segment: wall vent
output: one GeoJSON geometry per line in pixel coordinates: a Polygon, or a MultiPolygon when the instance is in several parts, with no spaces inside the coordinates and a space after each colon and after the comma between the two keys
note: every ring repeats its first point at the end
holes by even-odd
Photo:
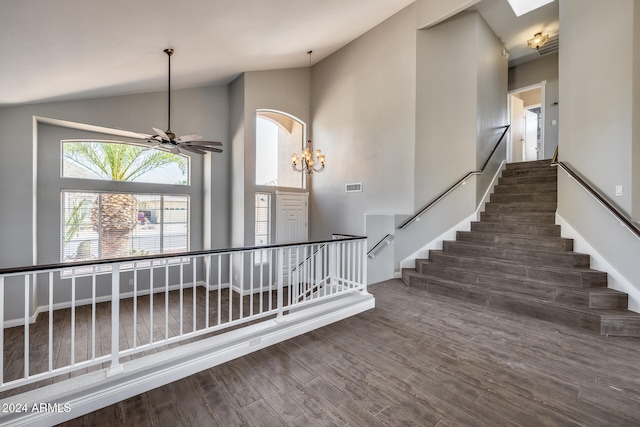
{"type": "Polygon", "coordinates": [[[346,184],[345,187],[345,191],[348,192],[361,192],[362,190],[362,183],[353,183],[349,184],[346,184]]]}
{"type": "Polygon", "coordinates": [[[549,54],[559,52],[559,33],[554,35],[550,35],[549,40],[542,46],[535,50],[539,56],[544,56],[549,54]]]}

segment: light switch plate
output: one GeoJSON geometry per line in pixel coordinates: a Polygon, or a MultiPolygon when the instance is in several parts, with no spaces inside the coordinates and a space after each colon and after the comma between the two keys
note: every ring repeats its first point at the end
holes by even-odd
{"type": "Polygon", "coordinates": [[[616,196],[622,196],[623,194],[623,186],[621,185],[617,185],[615,189],[615,192],[616,196]]]}

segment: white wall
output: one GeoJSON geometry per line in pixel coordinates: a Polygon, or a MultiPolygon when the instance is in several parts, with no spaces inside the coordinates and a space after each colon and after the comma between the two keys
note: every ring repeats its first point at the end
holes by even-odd
{"type": "Polygon", "coordinates": [[[514,90],[536,84],[546,81],[545,90],[545,116],[544,131],[545,145],[543,154],[545,159],[549,159],[553,157],[555,150],[558,145],[559,113],[559,106],[553,104],[559,101],[558,66],[558,54],[551,54],[535,60],[513,67],[509,69],[509,80],[508,87],[509,91],[514,90]],[[554,120],[557,125],[552,125],[554,120]]]}

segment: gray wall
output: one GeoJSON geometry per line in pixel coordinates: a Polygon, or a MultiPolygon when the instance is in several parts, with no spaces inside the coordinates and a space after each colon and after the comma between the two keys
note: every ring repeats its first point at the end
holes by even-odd
{"type": "Polygon", "coordinates": [[[545,139],[544,158],[548,159],[552,158],[558,143],[559,115],[559,106],[552,104],[559,102],[558,65],[558,54],[551,54],[511,68],[509,68],[508,85],[509,92],[515,90],[546,81],[545,90],[545,112],[544,135],[545,139]],[[556,125],[552,124],[555,119],[556,125]]]}
{"type": "MultiPolygon", "coordinates": [[[[502,44],[477,13],[465,13],[425,30],[416,30],[416,11],[414,3],[320,63],[313,67],[313,119],[316,146],[327,153],[327,172],[314,176],[311,209],[312,238],[323,238],[333,232],[369,235],[371,248],[385,233],[390,216],[396,225],[464,175],[482,165],[498,139],[499,127],[506,123],[507,61],[501,56],[502,44]],[[363,183],[362,193],[344,193],[346,183],[363,183]]],[[[505,153],[502,148],[485,177],[457,190],[447,201],[430,211],[428,220],[417,223],[405,232],[395,230],[396,238],[391,246],[395,252],[393,264],[384,252],[373,260],[397,268],[402,259],[472,214],[505,153]]],[[[393,275],[393,267],[386,271],[370,267],[370,283],[393,275]]]]}
{"type": "Polygon", "coordinates": [[[632,89],[633,39],[633,16],[634,0],[624,0],[605,2],[569,0],[560,4],[560,15],[562,30],[562,43],[559,67],[562,84],[560,88],[562,126],[560,131],[559,159],[569,163],[586,176],[591,183],[625,212],[629,214],[631,210],[632,175],[631,171],[633,102],[640,103],[640,99],[634,101],[632,89]],[[584,28],[600,27],[598,38],[589,43],[584,43],[584,28]],[[623,196],[615,197],[615,185],[623,185],[625,190],[623,196]]]}
{"type": "MultiPolygon", "coordinates": [[[[231,84],[231,106],[233,145],[233,168],[232,172],[233,200],[233,246],[254,246],[255,201],[254,196],[257,190],[274,193],[275,187],[255,185],[255,174],[256,152],[255,147],[256,133],[256,110],[261,109],[275,110],[294,116],[304,123],[308,123],[309,109],[308,95],[309,91],[309,68],[246,72],[231,84]]],[[[272,196],[272,205],[275,206],[275,196],[272,196]]],[[[272,229],[272,236],[275,236],[275,229],[272,229]]],[[[314,144],[315,148],[322,148],[314,144]]]]}
{"type": "MultiPolygon", "coordinates": [[[[418,31],[415,166],[415,207],[417,211],[469,172],[479,169],[484,163],[497,142],[507,120],[506,110],[507,90],[507,62],[501,53],[503,46],[479,14],[474,12],[464,12],[428,29],[418,31]]],[[[468,217],[476,210],[500,164],[505,158],[506,146],[503,142],[483,176],[469,180],[468,185],[459,187],[431,209],[417,222],[398,232],[394,245],[396,250],[396,269],[401,261],[468,217]]]]}
{"type": "Polygon", "coordinates": [[[332,233],[365,234],[365,214],[379,214],[408,213],[413,210],[413,189],[415,122],[415,63],[416,59],[415,8],[411,5],[313,67],[313,107],[314,145],[325,153],[327,161],[326,172],[314,174],[310,202],[310,238],[315,239],[327,238],[332,233]],[[347,183],[363,183],[363,192],[345,193],[347,183]]]}
{"type": "MultiPolygon", "coordinates": [[[[563,39],[559,61],[561,127],[559,131],[560,160],[566,162],[626,214],[631,214],[632,194],[637,194],[640,183],[633,159],[639,142],[633,124],[637,124],[640,98],[634,96],[634,85],[638,80],[633,66],[637,63],[638,27],[640,23],[637,2],[626,0],[607,2],[576,0],[566,0],[560,3],[560,20],[563,39]],[[597,28],[599,36],[590,43],[584,44],[584,28],[597,28]],[[615,185],[623,185],[624,193],[621,197],[615,196],[615,185]]],[[[640,310],[640,269],[637,262],[640,251],[640,240],[632,236],[597,203],[563,173],[559,171],[558,196],[558,214],[635,288],[628,290],[633,299],[629,306],[640,310]]]]}
{"type": "Polygon", "coordinates": [[[632,113],[632,127],[633,125],[632,136],[632,180],[635,184],[632,189],[632,217],[638,226],[640,226],[640,107],[639,103],[640,97],[640,6],[634,5],[633,62],[633,80],[632,84],[633,92],[634,105],[632,113]]]}
{"type": "MultiPolygon", "coordinates": [[[[0,109],[0,146],[2,150],[0,157],[0,196],[4,202],[0,204],[0,216],[4,219],[0,223],[0,267],[12,267],[33,264],[35,248],[33,223],[34,207],[33,189],[34,169],[34,115],[111,128],[151,133],[151,126],[166,128],[166,93],[156,93],[93,99],[89,100],[28,105],[0,109]]],[[[229,247],[228,225],[230,220],[229,207],[228,87],[207,87],[172,92],[172,127],[179,135],[196,131],[208,139],[221,141],[225,144],[223,153],[209,156],[211,174],[207,199],[201,194],[191,196],[200,199],[196,204],[201,212],[194,212],[198,226],[191,229],[192,241],[201,246],[206,239],[203,235],[204,203],[208,204],[211,220],[209,241],[213,247],[229,247]]],[[[14,318],[18,308],[23,306],[23,293],[16,288],[8,289],[5,305],[6,318],[14,318]]],[[[60,222],[42,222],[38,231],[45,236],[59,233],[60,222]]],[[[45,255],[53,259],[60,250],[56,250],[54,255],[45,255]]],[[[59,203],[59,192],[55,197],[59,203]]]]}

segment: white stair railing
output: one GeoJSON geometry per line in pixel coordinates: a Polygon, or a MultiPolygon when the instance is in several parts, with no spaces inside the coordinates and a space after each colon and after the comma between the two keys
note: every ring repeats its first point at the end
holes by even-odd
{"type": "Polygon", "coordinates": [[[123,363],[184,343],[270,318],[281,320],[294,311],[298,312],[321,302],[349,294],[366,294],[366,237],[351,236],[336,240],[193,252],[177,254],[14,268],[0,270],[0,400],[5,391],[40,381],[69,376],[105,369],[107,377],[121,374],[123,363]],[[5,303],[16,304],[15,295],[22,295],[23,316],[18,319],[6,319],[5,303]]]}

